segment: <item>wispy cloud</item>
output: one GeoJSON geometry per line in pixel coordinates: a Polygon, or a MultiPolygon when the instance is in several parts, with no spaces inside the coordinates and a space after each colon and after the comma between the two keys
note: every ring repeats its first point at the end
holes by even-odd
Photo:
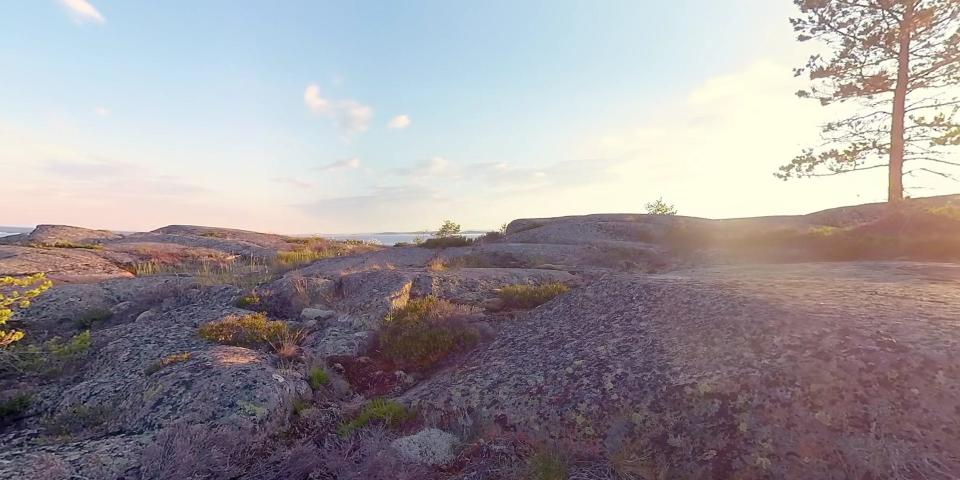
{"type": "Polygon", "coordinates": [[[347,135],[357,134],[367,130],[374,114],[372,107],[349,99],[333,100],[324,97],[318,85],[312,84],[307,86],[304,92],[304,102],[307,108],[313,113],[331,118],[338,127],[347,135]]]}
{"type": "Polygon", "coordinates": [[[91,4],[85,0],[60,0],[60,3],[67,8],[74,21],[78,23],[96,23],[100,24],[105,23],[106,20],[100,12],[91,4]]]}
{"type": "Polygon", "coordinates": [[[361,164],[361,159],[354,157],[329,163],[316,168],[317,171],[340,171],[354,169],[358,168],[361,164]]]}
{"type": "Polygon", "coordinates": [[[314,187],[313,183],[299,179],[291,177],[277,177],[270,179],[274,182],[299,188],[304,189],[310,189],[314,187]]]}
{"type": "Polygon", "coordinates": [[[395,129],[403,129],[407,127],[411,124],[411,120],[409,116],[404,114],[393,117],[388,123],[388,128],[395,129]]]}

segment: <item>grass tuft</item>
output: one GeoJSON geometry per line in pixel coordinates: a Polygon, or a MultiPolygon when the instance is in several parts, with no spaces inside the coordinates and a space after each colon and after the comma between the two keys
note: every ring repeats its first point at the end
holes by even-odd
{"type": "Polygon", "coordinates": [[[519,308],[524,309],[533,308],[547,302],[557,296],[569,291],[569,287],[561,282],[555,282],[537,285],[520,284],[504,286],[498,293],[499,297],[503,300],[506,307],[511,308],[519,308]]]}
{"type": "Polygon", "coordinates": [[[342,423],[338,429],[338,434],[343,437],[348,436],[354,432],[365,427],[374,422],[378,422],[390,427],[395,428],[401,425],[405,421],[412,417],[411,413],[401,404],[394,401],[382,399],[374,399],[367,403],[356,417],[348,422],[342,423]]]}

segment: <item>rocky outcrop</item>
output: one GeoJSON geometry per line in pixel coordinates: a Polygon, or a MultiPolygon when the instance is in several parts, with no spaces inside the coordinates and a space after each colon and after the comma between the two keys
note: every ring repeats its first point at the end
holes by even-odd
{"type": "Polygon", "coordinates": [[[415,406],[457,418],[475,418],[605,451],[607,455],[641,455],[646,474],[683,478],[763,477],[784,478],[843,478],[887,475],[894,471],[903,477],[933,475],[938,471],[960,472],[955,414],[960,402],[951,392],[960,387],[960,368],[947,357],[960,343],[960,333],[944,322],[960,314],[951,292],[960,284],[960,267],[893,264],[839,265],[810,265],[718,268],[651,276],[611,275],[503,326],[496,340],[458,365],[413,388],[403,396],[415,406]]]}
{"type": "Polygon", "coordinates": [[[0,237],[0,244],[10,244],[25,245],[36,244],[43,245],[66,244],[89,245],[102,243],[106,241],[121,239],[122,235],[106,230],[95,230],[79,227],[63,225],[38,225],[31,233],[0,237]]]}

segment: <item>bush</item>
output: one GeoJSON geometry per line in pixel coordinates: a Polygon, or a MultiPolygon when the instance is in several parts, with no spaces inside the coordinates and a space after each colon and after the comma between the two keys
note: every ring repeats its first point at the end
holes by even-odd
{"type": "Polygon", "coordinates": [[[469,246],[473,244],[474,240],[461,235],[452,236],[429,238],[417,244],[419,246],[425,248],[445,248],[469,246]]]}
{"type": "Polygon", "coordinates": [[[65,341],[59,337],[54,337],[39,345],[35,344],[22,347],[14,347],[8,351],[10,359],[8,365],[18,372],[32,372],[47,375],[55,375],[61,373],[64,366],[81,358],[88,352],[92,344],[92,336],[90,331],[84,331],[65,341]]]}
{"type": "Polygon", "coordinates": [[[556,452],[548,451],[542,451],[536,453],[528,459],[528,477],[532,480],[566,480],[569,475],[569,470],[568,463],[565,458],[556,452]]]}
{"type": "Polygon", "coordinates": [[[3,326],[12,318],[14,310],[25,309],[29,307],[32,300],[53,286],[51,281],[47,279],[42,272],[34,275],[19,278],[6,276],[0,278],[0,350],[24,338],[24,332],[16,330],[3,330],[3,326]]]}
{"type": "Polygon", "coordinates": [[[403,405],[391,400],[378,399],[374,399],[369,402],[353,420],[341,424],[338,430],[339,435],[343,436],[347,436],[354,432],[367,426],[372,422],[376,421],[390,427],[398,427],[412,416],[403,405]]]}
{"type": "Polygon", "coordinates": [[[192,356],[191,352],[182,352],[180,353],[172,354],[162,358],[145,369],[145,375],[151,375],[164,368],[171,365],[188,361],[192,356]]]}
{"type": "Polygon", "coordinates": [[[281,342],[289,332],[287,325],[281,321],[268,320],[264,313],[254,313],[247,315],[230,315],[222,319],[211,322],[201,326],[199,330],[200,337],[206,340],[228,345],[248,347],[258,347],[264,344],[281,342]]]}
{"type": "Polygon", "coordinates": [[[330,380],[329,376],[325,369],[321,367],[314,367],[309,370],[308,375],[308,382],[312,389],[317,390],[329,384],[330,380]]]}
{"type": "Polygon", "coordinates": [[[84,329],[89,329],[96,323],[105,321],[110,319],[113,314],[110,310],[103,308],[95,308],[86,311],[74,320],[74,324],[77,328],[84,329]]]}
{"type": "Polygon", "coordinates": [[[71,360],[84,354],[88,351],[92,343],[92,339],[91,332],[88,330],[74,336],[69,340],[65,342],[58,337],[55,337],[45,343],[46,349],[55,357],[61,360],[71,360]]]}
{"type": "Polygon", "coordinates": [[[518,284],[505,286],[498,291],[499,296],[504,302],[504,306],[511,308],[523,308],[521,309],[533,308],[547,302],[557,296],[569,291],[569,287],[561,282],[555,282],[539,285],[518,284]]]}
{"type": "Polygon", "coordinates": [[[0,424],[6,423],[23,415],[29,408],[32,402],[32,397],[28,394],[18,394],[5,400],[0,401],[0,424]]]}
{"type": "Polygon", "coordinates": [[[478,333],[462,319],[476,311],[472,308],[455,304],[433,297],[412,299],[404,306],[396,309],[387,315],[378,337],[381,354],[405,368],[422,369],[428,368],[451,353],[465,349],[475,343],[479,337],[478,333]]]}
{"type": "Polygon", "coordinates": [[[253,291],[249,293],[240,297],[235,305],[239,308],[247,309],[251,309],[260,305],[262,301],[262,299],[256,291],[253,291]]]}

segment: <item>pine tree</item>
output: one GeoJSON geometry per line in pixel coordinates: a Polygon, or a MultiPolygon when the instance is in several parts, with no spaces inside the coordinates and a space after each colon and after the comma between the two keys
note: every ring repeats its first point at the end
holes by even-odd
{"type": "Polygon", "coordinates": [[[903,175],[926,173],[953,178],[945,169],[960,165],[947,156],[950,146],[960,145],[960,126],[955,119],[960,105],[960,99],[950,95],[949,88],[960,85],[960,0],[794,0],[801,13],[800,17],[790,19],[800,42],[819,41],[832,49],[829,55],[812,54],[805,66],[794,71],[798,76],[808,73],[812,86],[797,93],[799,97],[817,99],[823,105],[854,101],[861,107],[854,115],[822,125],[823,145],[803,151],[775,174],[780,178],[824,176],[878,168],[888,169],[888,200],[892,203],[903,199],[903,175]]]}

